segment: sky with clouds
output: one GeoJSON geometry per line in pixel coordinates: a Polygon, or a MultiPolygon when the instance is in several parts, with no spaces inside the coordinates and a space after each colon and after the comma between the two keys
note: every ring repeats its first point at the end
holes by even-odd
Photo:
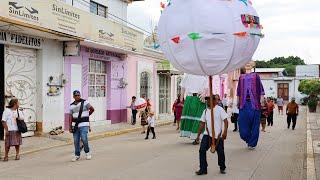
{"type": "MultiPolygon", "coordinates": [[[[264,27],[263,32],[265,34],[265,38],[261,40],[261,42],[255,54],[254,59],[257,60],[266,60],[280,56],[291,56],[289,55],[299,56],[305,60],[309,64],[320,64],[320,0],[315,0],[252,0],[253,4],[259,15],[263,26],[264,27]]],[[[136,2],[129,5],[128,12],[128,21],[149,31],[156,25],[161,14],[160,11],[160,4],[161,0],[146,0],[143,2],[136,2]]]]}

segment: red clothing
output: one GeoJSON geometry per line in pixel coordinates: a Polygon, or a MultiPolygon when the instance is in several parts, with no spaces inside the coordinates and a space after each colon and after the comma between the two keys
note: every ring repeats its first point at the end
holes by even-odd
{"type": "Polygon", "coordinates": [[[178,102],[176,101],[173,106],[173,111],[175,112],[176,120],[179,122],[181,120],[182,112],[184,104],[184,102],[180,102],[182,101],[178,102]]]}
{"type": "Polygon", "coordinates": [[[267,103],[267,108],[269,113],[273,112],[273,111],[275,107],[274,103],[271,101],[267,103]]]}

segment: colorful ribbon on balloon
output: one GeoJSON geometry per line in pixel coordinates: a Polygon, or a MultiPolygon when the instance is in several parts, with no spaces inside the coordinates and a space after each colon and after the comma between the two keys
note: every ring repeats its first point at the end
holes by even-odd
{"type": "MultiPolygon", "coordinates": [[[[260,38],[264,38],[264,34],[260,33],[241,32],[235,32],[237,33],[233,33],[232,35],[242,38],[252,36],[259,36],[260,38]]],[[[195,41],[203,38],[200,33],[192,32],[187,35],[191,40],[195,41]]],[[[176,44],[179,44],[181,40],[181,37],[180,36],[176,36],[172,38],[171,41],[176,44]]],[[[211,33],[211,35],[219,35],[226,34],[228,33],[211,33]]]]}
{"type": "Polygon", "coordinates": [[[164,2],[160,2],[160,6],[161,10],[160,11],[162,15],[163,10],[167,7],[171,5],[171,0],[167,0],[167,1],[165,4],[164,2]]]}

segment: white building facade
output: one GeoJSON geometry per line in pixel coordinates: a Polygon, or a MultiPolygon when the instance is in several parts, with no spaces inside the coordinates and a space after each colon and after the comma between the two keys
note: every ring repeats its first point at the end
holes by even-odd
{"type": "Polygon", "coordinates": [[[298,89],[301,81],[306,79],[310,79],[319,78],[319,65],[300,65],[296,67],[296,77],[290,77],[284,76],[285,72],[285,68],[257,68],[256,71],[260,75],[265,91],[267,97],[271,97],[276,98],[280,96],[281,96],[287,101],[294,97],[299,104],[303,98],[307,96],[305,95],[300,93],[298,89]]]}
{"type": "Polygon", "coordinates": [[[1,112],[9,100],[14,97],[19,99],[24,110],[30,131],[27,135],[32,135],[36,133],[48,132],[54,128],[61,126],[68,130],[68,107],[72,100],[72,91],[76,89],[82,92],[83,98],[89,99],[97,109],[91,120],[93,125],[103,126],[130,121],[130,112],[127,108],[132,95],[139,97],[145,93],[152,101],[154,110],[158,111],[158,100],[159,84],[156,64],[164,60],[162,52],[143,47],[144,34],[126,25],[128,3],[133,1],[117,0],[59,0],[38,1],[34,0],[18,0],[14,3],[8,0],[1,0],[0,5],[1,9],[0,14],[0,50],[1,70],[0,99],[1,112]]]}

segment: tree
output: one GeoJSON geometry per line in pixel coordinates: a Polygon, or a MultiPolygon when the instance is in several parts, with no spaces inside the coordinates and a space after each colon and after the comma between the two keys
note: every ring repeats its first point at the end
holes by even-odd
{"type": "Polygon", "coordinates": [[[295,56],[290,56],[288,57],[276,57],[270,60],[266,61],[256,61],[256,67],[259,68],[285,68],[285,69],[288,74],[288,76],[295,76],[295,70],[297,65],[305,65],[305,64],[304,60],[299,57],[295,56]]]}
{"type": "Polygon", "coordinates": [[[312,96],[316,96],[320,95],[320,80],[314,79],[310,80],[305,80],[301,81],[298,88],[299,92],[300,92],[307,95],[312,96]]]}
{"type": "Polygon", "coordinates": [[[320,93],[320,80],[314,79],[312,80],[304,80],[300,82],[298,89],[301,93],[308,95],[309,95],[308,99],[308,103],[309,111],[312,112],[316,112],[318,101],[319,100],[318,96],[320,93]]]}

